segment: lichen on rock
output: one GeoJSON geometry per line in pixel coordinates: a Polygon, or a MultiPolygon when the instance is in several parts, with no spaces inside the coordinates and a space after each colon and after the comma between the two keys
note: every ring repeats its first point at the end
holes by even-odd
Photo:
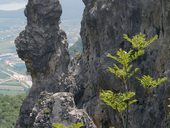
{"type": "Polygon", "coordinates": [[[84,124],[84,127],[89,128],[96,128],[96,127],[91,119],[85,111],[81,109],[77,109],[75,104],[74,101],[74,96],[72,93],[64,92],[59,92],[54,94],[45,92],[42,92],[39,97],[38,101],[33,108],[32,112],[30,115],[30,116],[35,117],[35,122],[34,120],[33,128],[52,128],[52,124],[58,123],[68,126],[72,125],[72,124],[80,122],[80,123],[84,124]]]}

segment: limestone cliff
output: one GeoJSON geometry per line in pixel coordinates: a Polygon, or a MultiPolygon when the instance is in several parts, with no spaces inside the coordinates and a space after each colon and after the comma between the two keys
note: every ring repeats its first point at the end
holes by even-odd
{"type": "MultiPolygon", "coordinates": [[[[112,61],[105,56],[109,53],[114,53],[119,47],[128,49],[129,45],[122,39],[122,35],[125,33],[132,36],[141,32],[147,34],[149,38],[156,34],[160,37],[157,42],[148,48],[146,54],[137,61],[135,63],[141,67],[140,74],[149,74],[155,77],[166,75],[169,77],[170,65],[169,37],[170,19],[170,0],[87,0],[83,0],[85,7],[82,22],[81,35],[83,43],[83,53],[78,65],[71,67],[71,74],[68,70],[69,56],[67,49],[67,42],[65,33],[59,28],[60,16],[62,11],[58,0],[29,0],[28,4],[25,11],[28,21],[26,28],[15,41],[19,57],[25,61],[28,71],[31,75],[33,80],[33,86],[30,91],[29,95],[24,102],[21,108],[20,117],[17,123],[17,128],[33,128],[37,118],[38,111],[36,115],[32,114],[37,103],[41,92],[45,91],[54,93],[59,92],[70,92],[74,93],[76,105],[80,108],[86,109],[88,114],[90,115],[97,126],[97,128],[108,128],[113,125],[117,128],[122,128],[122,122],[117,113],[100,101],[98,96],[100,89],[106,89],[119,90],[119,80],[114,79],[113,75],[106,71],[107,67],[112,65],[112,61]]],[[[166,100],[169,96],[169,90],[168,83],[152,91],[153,96],[145,95],[144,89],[136,82],[132,81],[131,89],[137,91],[137,100],[139,101],[130,108],[130,117],[129,122],[130,128],[169,128],[167,114],[168,113],[166,100]]]]}
{"type": "Polygon", "coordinates": [[[54,92],[61,91],[69,91],[69,85],[65,84],[67,80],[65,78],[68,72],[69,57],[68,50],[67,38],[65,32],[59,28],[60,18],[62,11],[61,6],[58,0],[44,0],[43,2],[40,0],[29,0],[28,4],[25,10],[25,14],[27,18],[27,25],[24,31],[20,33],[19,37],[15,41],[16,46],[19,57],[24,60],[27,68],[28,73],[32,76],[33,85],[28,96],[24,102],[21,108],[20,118],[17,123],[17,128],[31,128],[34,122],[34,117],[29,116],[33,107],[37,101],[39,96],[42,91],[54,92]]]}
{"type": "MultiPolygon", "coordinates": [[[[153,45],[148,48],[146,54],[137,61],[136,64],[140,65],[141,70],[140,71],[141,74],[149,74],[155,77],[166,75],[169,77],[170,61],[169,41],[170,15],[170,0],[101,0],[82,0],[85,4],[85,9],[82,22],[81,35],[83,42],[83,51],[81,63],[80,80],[79,84],[81,83],[84,88],[84,93],[81,99],[79,99],[81,106],[83,103],[87,110],[87,111],[93,118],[98,127],[103,127],[107,128],[112,125],[119,127],[123,127],[117,122],[121,122],[121,121],[117,114],[109,108],[106,109],[104,105],[97,100],[98,98],[98,93],[101,88],[106,89],[119,90],[119,81],[114,79],[113,75],[106,71],[107,67],[112,65],[113,61],[107,58],[106,55],[110,53],[114,54],[116,50],[121,47],[125,49],[129,47],[127,43],[123,40],[122,35],[126,33],[130,36],[132,36],[141,32],[151,37],[157,34],[160,38],[153,45]],[[84,80],[84,83],[81,82],[84,80]]],[[[131,88],[137,92],[138,103],[133,105],[133,109],[129,111],[131,114],[129,124],[131,128],[159,128],[163,127],[164,123],[167,113],[167,106],[166,102],[168,95],[168,83],[165,85],[158,88],[153,91],[153,96],[145,96],[143,88],[139,87],[139,83],[133,81],[132,79],[131,84],[132,82],[131,88]]],[[[168,128],[169,126],[165,126],[168,128]]]]}

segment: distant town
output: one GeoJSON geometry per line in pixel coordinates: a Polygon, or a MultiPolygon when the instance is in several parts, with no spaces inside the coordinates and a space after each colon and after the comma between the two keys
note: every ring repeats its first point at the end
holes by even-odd
{"type": "Polygon", "coordinates": [[[22,60],[19,59],[16,53],[7,53],[5,54],[0,54],[1,69],[0,74],[0,92],[4,90],[7,91],[22,91],[24,92],[30,89],[32,85],[31,77],[30,76],[26,74],[26,71],[25,66],[22,60]]]}

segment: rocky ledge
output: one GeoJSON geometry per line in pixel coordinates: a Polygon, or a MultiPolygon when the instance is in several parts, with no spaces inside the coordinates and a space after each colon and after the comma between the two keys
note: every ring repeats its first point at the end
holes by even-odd
{"type": "Polygon", "coordinates": [[[53,94],[52,93],[42,92],[39,97],[38,101],[33,108],[32,112],[30,115],[30,117],[35,117],[35,121],[33,125],[33,128],[51,128],[52,124],[54,123],[58,123],[68,126],[73,125],[71,124],[79,122],[85,125],[84,126],[84,127],[89,128],[96,128],[93,122],[88,115],[84,110],[77,109],[74,100],[74,96],[72,93],[62,92],[57,93],[53,94]]]}

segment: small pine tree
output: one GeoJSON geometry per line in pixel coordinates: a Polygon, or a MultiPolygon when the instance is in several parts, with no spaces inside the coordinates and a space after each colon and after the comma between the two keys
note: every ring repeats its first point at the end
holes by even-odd
{"type": "MultiPolygon", "coordinates": [[[[100,96],[101,100],[109,106],[113,107],[112,108],[120,113],[126,110],[126,121],[123,126],[124,128],[128,128],[128,117],[129,113],[128,110],[129,106],[137,101],[134,97],[136,96],[135,92],[131,91],[130,92],[129,84],[129,80],[133,75],[134,77],[135,73],[140,69],[138,68],[134,68],[133,61],[137,59],[145,53],[145,48],[146,48],[155,41],[158,37],[157,35],[147,41],[146,39],[146,35],[141,33],[131,38],[133,39],[129,38],[125,33],[123,36],[125,40],[131,43],[132,47],[127,53],[124,49],[119,49],[116,53],[116,55],[113,55],[109,54],[106,56],[116,61],[117,63],[110,67],[108,67],[108,71],[113,74],[114,74],[114,76],[120,79],[124,86],[124,88],[123,92],[113,92],[110,90],[103,90],[100,92],[100,96]]],[[[160,85],[166,81],[167,79],[167,77],[166,77],[155,79],[148,75],[145,75],[141,78],[137,78],[140,82],[143,87],[146,88],[154,88],[160,85]]]]}

